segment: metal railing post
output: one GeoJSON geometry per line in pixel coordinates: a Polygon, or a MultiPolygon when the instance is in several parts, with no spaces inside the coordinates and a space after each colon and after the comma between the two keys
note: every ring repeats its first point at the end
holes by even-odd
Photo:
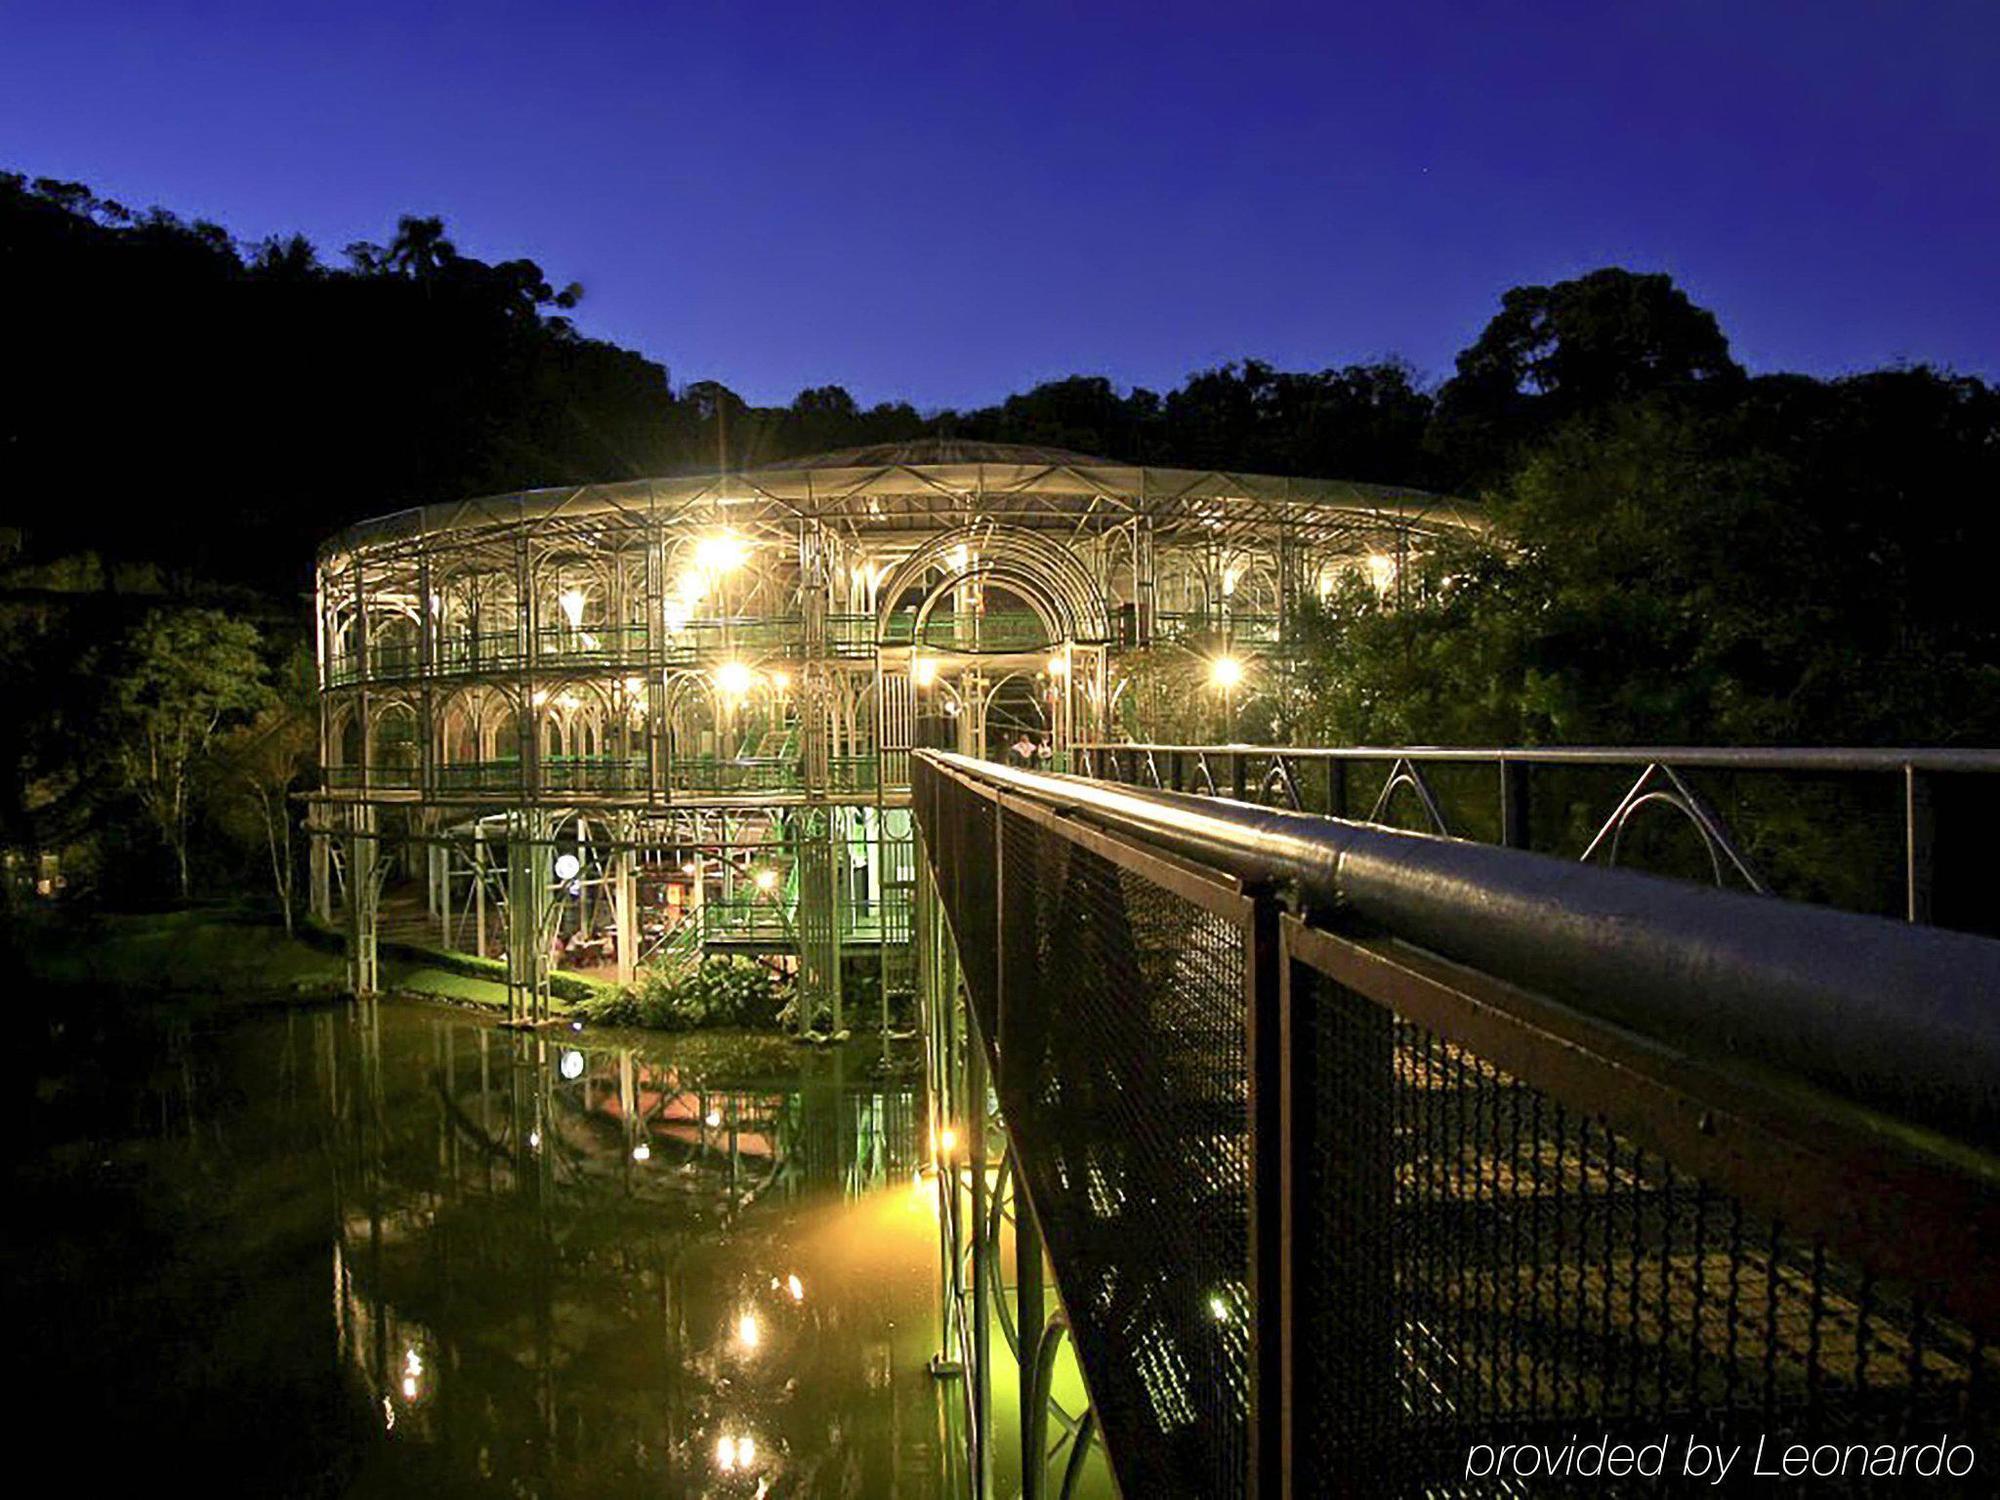
{"type": "Polygon", "coordinates": [[[1529,765],[1503,756],[1499,764],[1499,807],[1500,841],[1505,847],[1523,849],[1530,848],[1530,808],[1529,765]]]}
{"type": "Polygon", "coordinates": [[[1046,1309],[1041,1239],[1018,1156],[1010,1156],[1009,1168],[1013,1176],[1016,1294],[1016,1319],[1020,1393],[1022,1490],[1023,1500],[1039,1500],[1044,1490],[1045,1457],[1037,1437],[1037,1423],[1032,1419],[1038,1401],[1048,1401],[1049,1395],[1037,1377],[1036,1358],[1045,1331],[1046,1309]]]}
{"type": "Polygon", "coordinates": [[[991,1421],[990,1309],[988,1256],[992,1253],[985,1231],[988,1210],[986,1118],[987,1070],[984,1043],[977,1031],[977,1019],[968,1010],[964,1057],[964,1127],[970,1195],[969,1225],[971,1258],[971,1369],[967,1370],[973,1443],[972,1500],[982,1500],[992,1492],[991,1421]]]}
{"type": "Polygon", "coordinates": [[[1290,1151],[1292,1099],[1288,1029],[1283,1004],[1279,902],[1272,888],[1252,889],[1251,919],[1245,937],[1246,1032],[1249,1184],[1248,1243],[1248,1284],[1251,1321],[1248,1496],[1263,1500],[1291,1494],[1291,1313],[1288,1217],[1292,1194],[1290,1151]]]}
{"type": "Polygon", "coordinates": [[[1935,822],[1931,775],[1906,764],[1903,777],[1905,841],[1906,920],[1926,924],[1932,921],[1935,822]]]}

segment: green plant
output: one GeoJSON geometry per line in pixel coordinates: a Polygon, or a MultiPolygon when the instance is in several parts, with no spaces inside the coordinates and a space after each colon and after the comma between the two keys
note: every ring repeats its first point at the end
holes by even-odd
{"type": "Polygon", "coordinates": [[[586,1015],[597,1024],[639,1026],[676,1031],[712,1027],[769,1027],[775,1025],[792,987],[759,962],[745,957],[710,957],[692,973],[676,981],[659,972],[647,973],[636,985],[597,997],[585,1004],[586,1015]]]}

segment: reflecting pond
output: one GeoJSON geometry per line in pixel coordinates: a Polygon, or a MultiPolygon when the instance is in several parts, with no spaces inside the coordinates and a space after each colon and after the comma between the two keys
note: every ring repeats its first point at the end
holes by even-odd
{"type": "Polygon", "coordinates": [[[922,1109],[911,1083],[886,1080],[864,1052],[806,1052],[766,1040],[508,1033],[459,1013],[399,1003],[196,1021],[105,999],[33,1027],[18,1052],[7,1298],[26,1389],[14,1401],[20,1425],[75,1482],[192,1480],[238,1494],[932,1495],[946,1493],[947,1466],[958,1460],[956,1393],[926,1373],[937,1336],[935,1195],[914,1190],[922,1109]]]}

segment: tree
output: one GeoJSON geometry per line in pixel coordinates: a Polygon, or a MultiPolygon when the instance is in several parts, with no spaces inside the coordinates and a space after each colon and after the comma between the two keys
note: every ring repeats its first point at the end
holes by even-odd
{"type": "Polygon", "coordinates": [[[125,783],[174,857],[179,891],[184,900],[191,892],[189,838],[197,780],[219,731],[247,720],[271,704],[257,627],[214,608],[152,611],[124,638],[107,689],[110,726],[125,783]]]}
{"type": "Polygon", "coordinates": [[[1569,420],[1664,392],[1693,393],[1740,385],[1744,377],[1713,314],[1695,304],[1664,274],[1605,268],[1552,286],[1526,285],[1503,293],[1501,311],[1456,361],[1456,373],[1440,390],[1431,443],[1456,483],[1489,483],[1497,478],[1513,456],[1569,420]]]}
{"type": "Polygon", "coordinates": [[[294,930],[296,867],[292,795],[312,769],[317,743],[314,667],[310,654],[301,647],[293,652],[280,677],[279,689],[254,717],[223,732],[215,755],[226,823],[248,822],[255,831],[241,842],[262,844],[288,937],[294,930]]]}

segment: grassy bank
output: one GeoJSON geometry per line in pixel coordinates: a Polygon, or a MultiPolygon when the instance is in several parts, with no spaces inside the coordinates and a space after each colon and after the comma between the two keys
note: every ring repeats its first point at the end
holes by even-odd
{"type": "MultiPolygon", "coordinates": [[[[34,920],[19,929],[19,958],[29,977],[50,984],[87,986],[155,994],[206,994],[252,1002],[331,997],[346,992],[345,960],[338,936],[306,929],[288,938],[280,924],[259,916],[225,910],[201,909],[141,915],[111,914],[34,920]]],[[[505,1010],[507,994],[499,964],[386,944],[381,955],[381,982],[385,992],[505,1010]]],[[[553,1002],[559,1012],[574,1002],[560,997],[553,1002]]]]}

